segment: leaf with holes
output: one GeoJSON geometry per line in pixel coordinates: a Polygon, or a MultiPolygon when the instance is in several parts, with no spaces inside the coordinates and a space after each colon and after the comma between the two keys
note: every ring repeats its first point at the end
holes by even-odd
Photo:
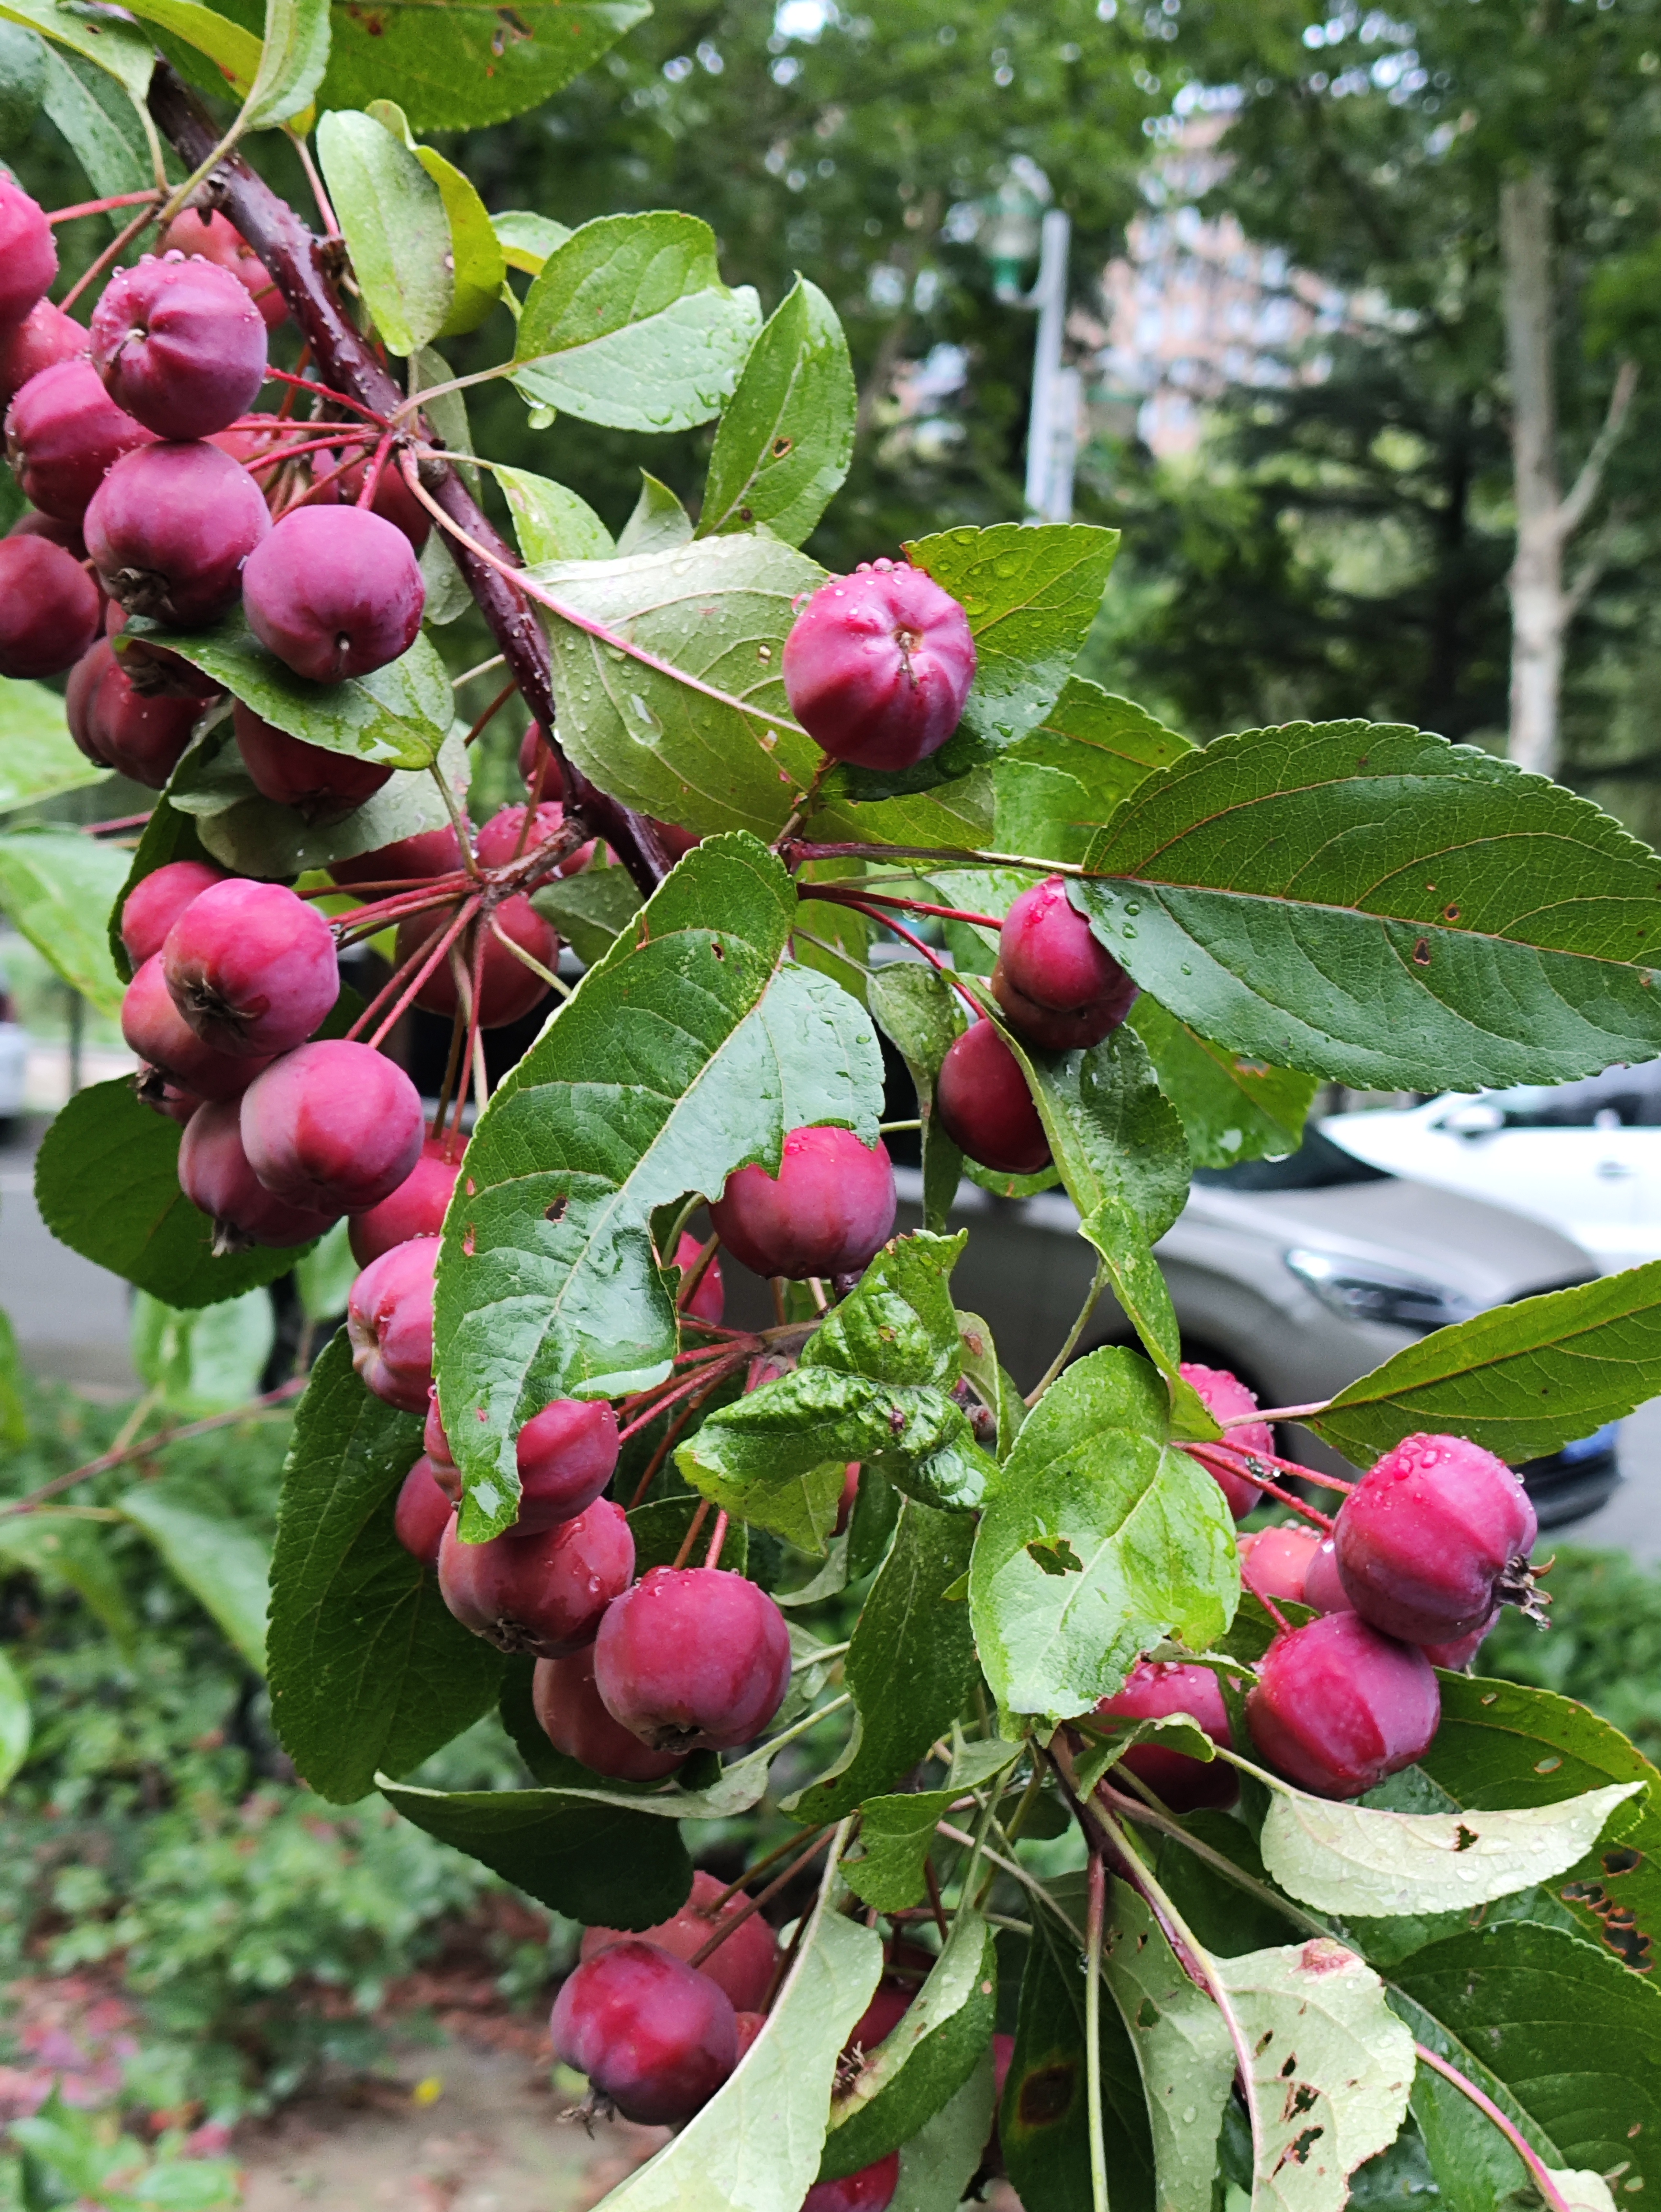
{"type": "Polygon", "coordinates": [[[1117,2008],[1141,2073],[1152,2133],[1160,2212],[1210,2212],[1217,2162],[1217,2139],[1235,2072],[1234,2051],[1218,2007],[1189,1978],[1147,1907],[1129,1886],[1116,1879],[1111,1885],[1107,1931],[1103,1949],[1103,1977],[1117,2008]]]}

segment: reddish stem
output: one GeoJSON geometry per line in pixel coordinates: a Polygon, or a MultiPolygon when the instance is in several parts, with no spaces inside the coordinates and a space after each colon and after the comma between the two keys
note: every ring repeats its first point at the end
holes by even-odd
{"type": "Polygon", "coordinates": [[[163,197],[160,191],[153,188],[143,191],[113,196],[101,199],[73,204],[48,213],[46,218],[48,224],[53,226],[77,218],[100,214],[130,206],[153,205],[163,197]]]}
{"type": "Polygon", "coordinates": [[[718,1565],[729,1524],[727,1513],[723,1509],[718,1514],[704,1562],[705,1570],[713,1570],[718,1565]]]}
{"type": "Polygon", "coordinates": [[[1004,924],[998,918],[983,914],[885,895],[858,885],[845,886],[835,884],[798,883],[799,897],[824,899],[838,903],[869,903],[894,908],[921,915],[955,921],[1001,932],[1004,924]]]}
{"type": "MultiPolygon", "coordinates": [[[[470,747],[518,689],[517,680],[510,678],[508,682],[484,709],[469,730],[464,741],[465,746],[470,747]]],[[[527,808],[526,826],[531,819],[531,810],[527,808]]]]}
{"type": "Polygon", "coordinates": [[[933,947],[887,914],[870,908],[859,900],[849,899],[841,902],[866,914],[868,918],[891,930],[922,954],[952,988],[955,988],[980,1018],[989,1018],[985,1006],[955,969],[933,947]]]}
{"type": "MultiPolygon", "coordinates": [[[[384,1016],[375,1031],[368,1040],[371,1046],[378,1048],[420,990],[444,959],[477,909],[477,900],[465,902],[450,926],[428,947],[421,948],[428,956],[423,960],[418,951],[399,973],[400,976],[419,959],[422,964],[388,1013],[384,1016]]],[[[368,1018],[368,1009],[347,1036],[352,1036],[368,1018]]]]}
{"type": "Polygon", "coordinates": [[[1226,1449],[1202,1442],[1188,1442],[1180,1446],[1214,1473],[1219,1467],[1237,1479],[1251,1483],[1260,1490],[1329,1533],[1334,1526],[1333,1518],[1269,1480],[1226,1449]]]}
{"type": "Polygon", "coordinates": [[[833,1826],[824,1832],[754,1899],[748,1901],[743,1909],[726,1920],[686,1963],[697,1968],[739,1928],[760,1911],[823,1850],[836,1832],[833,1826]]]}
{"type": "Polygon", "coordinates": [[[673,1569],[678,1571],[684,1567],[695,1543],[709,1507],[710,1501],[707,1498],[700,1500],[684,1537],[683,1540],[672,1563],[673,1569]]]}
{"type": "Polygon", "coordinates": [[[146,825],[151,817],[146,812],[124,817],[118,817],[88,825],[82,825],[82,834],[93,836],[106,834],[113,834],[146,825]]]}
{"type": "Polygon", "coordinates": [[[382,432],[390,431],[391,426],[383,415],[351,394],[340,392],[328,385],[268,365],[266,376],[296,389],[308,391],[333,404],[344,406],[363,416],[382,432]]]}
{"type": "Polygon", "coordinates": [[[1499,2130],[1523,2162],[1535,2185],[1552,2212],[1573,2212],[1573,2208],[1551,2177],[1550,2171],[1508,2117],[1475,2083],[1432,2049],[1415,2040],[1415,2048],[1418,2059],[1445,2076],[1499,2130]]]}

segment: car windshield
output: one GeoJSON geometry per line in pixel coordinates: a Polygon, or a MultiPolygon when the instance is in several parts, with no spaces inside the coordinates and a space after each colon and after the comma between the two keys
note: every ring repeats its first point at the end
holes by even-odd
{"type": "Polygon", "coordinates": [[[1593,1077],[1555,1086],[1522,1086],[1482,1094],[1486,1102],[1502,1109],[1506,1127],[1661,1127],[1661,1060],[1631,1066],[1615,1066],[1593,1077]]]}
{"type": "Polygon", "coordinates": [[[1305,1190],[1391,1179],[1387,1171],[1366,1164],[1341,1149],[1310,1122],[1297,1151],[1279,1158],[1249,1161],[1225,1169],[1201,1168],[1195,1170],[1195,1182],[1244,1192],[1305,1190]]]}

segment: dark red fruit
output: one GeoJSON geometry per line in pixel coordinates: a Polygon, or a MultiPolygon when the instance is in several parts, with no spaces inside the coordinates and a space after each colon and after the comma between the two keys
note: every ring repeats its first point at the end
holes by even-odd
{"type": "Polygon", "coordinates": [[[1497,1608],[1485,1622],[1464,1636],[1448,1642],[1419,1646],[1433,1666],[1451,1671],[1464,1671],[1499,1620],[1500,1609],[1497,1608]]]}
{"type": "Polygon", "coordinates": [[[991,1021],[982,1018],[957,1037],[946,1053],[936,1082],[935,1103],[945,1132],[970,1159],[1001,1174],[1038,1174],[1051,1164],[1051,1151],[1024,1073],[1007,1042],[991,1021]]]}
{"type": "Polygon", "coordinates": [[[1051,1049],[1070,1049],[1093,1045],[1123,1023],[1139,993],[1136,986],[1096,939],[1088,921],[1069,902],[1064,879],[1056,875],[1032,887],[1014,902],[1003,925],[992,988],[1013,1029],[1030,1042],[1051,1049]]]}
{"type": "Polygon", "coordinates": [[[399,1543],[424,1566],[436,1567],[442,1538],[454,1511],[453,1503],[437,1480],[429,1460],[424,1455],[416,1461],[400,1487],[394,1514],[394,1531],[399,1543]]]}
{"type": "Polygon", "coordinates": [[[252,404],[265,376],[266,328],[246,288],[228,271],[204,258],[170,253],[160,258],[146,255],[135,266],[113,272],[91,318],[91,360],[116,404],[165,440],[190,440],[225,429],[252,404]]]}
{"type": "Polygon", "coordinates": [[[897,2189],[899,2176],[899,2154],[897,2151],[843,2179],[815,2182],[804,2200],[800,2212],[885,2212],[897,2189]]]}
{"type": "Polygon", "coordinates": [[[459,1503],[463,1493],[459,1468],[455,1467],[447,1436],[444,1432],[435,1386],[429,1386],[428,1404],[423,1430],[423,1449],[434,1465],[436,1474],[453,1502],[459,1503]]]}
{"type": "Polygon", "coordinates": [[[347,1325],[355,1369],[368,1389],[386,1402],[411,1413],[425,1412],[432,1378],[434,1275],[440,1248],[437,1239],[420,1238],[394,1248],[364,1269],[355,1280],[349,1298],[347,1325]]]}
{"type": "Polygon", "coordinates": [[[293,1203],[338,1214],[365,1212],[391,1194],[408,1176],[419,1157],[425,1127],[420,1097],[406,1073],[382,1054],[363,1042],[337,1039],[306,1043],[280,1056],[245,1093],[242,1112],[243,1144],[263,1183],[293,1203]]]}
{"type": "Polygon", "coordinates": [[[8,406],[21,388],[46,368],[85,353],[89,340],[87,329],[49,301],[43,298],[21,321],[0,324],[0,405],[8,406]]]}
{"type": "Polygon", "coordinates": [[[868,2005],[852,2031],[843,2049],[843,2057],[852,2063],[869,2056],[886,2039],[914,2002],[917,1990],[886,1978],[879,1982],[868,2005]]]}
{"type": "MultiPolygon", "coordinates": [[[[690,1315],[715,1325],[721,1324],[724,1312],[724,1284],[718,1256],[712,1256],[690,1298],[681,1299],[682,1310],[690,1315]]],[[[689,1234],[682,1233],[672,1263],[683,1273],[683,1278],[689,1276],[697,1265],[703,1249],[699,1241],[689,1234]]]]}
{"type": "Polygon", "coordinates": [[[606,1401],[563,1399],[551,1402],[524,1425],[516,1439],[516,1457],[521,1490],[514,1534],[524,1536],[539,1533],[575,1517],[600,1497],[615,1469],[620,1449],[616,1417],[606,1401]]]}
{"type": "Polygon", "coordinates": [[[168,987],[186,1018],[206,1041],[232,1054],[254,1054],[283,1052],[306,1039],[332,1006],[339,989],[334,940],[325,916],[284,886],[233,878],[206,890],[187,906],[168,933],[163,952],[168,987]]]}
{"type": "Polygon", "coordinates": [[[190,1119],[185,1129],[179,1159],[179,1180],[186,1196],[212,1219],[215,1224],[214,1253],[220,1256],[256,1246],[288,1247],[312,1241],[332,1226],[332,1217],[294,1207],[261,1186],[243,1150],[240,1133],[240,1100],[204,1103],[190,1119]]]}
{"type": "Polygon", "coordinates": [[[89,649],[100,631],[101,605],[97,588],[72,554],[43,535],[34,532],[0,539],[0,677],[37,679],[65,672],[89,649]]]}
{"type": "MultiPolygon", "coordinates": [[[[749,1901],[742,1892],[735,1893],[716,1913],[709,1910],[727,1886],[701,1869],[693,1874],[691,1895],[668,1921],[637,1933],[600,1926],[589,1927],[582,1936],[579,1958],[586,1961],[620,1942],[636,1941],[651,1943],[688,1963],[718,1929],[739,1919],[749,1901]]],[[[698,1969],[721,1987],[738,2010],[758,2010],[765,2002],[777,1965],[778,1949],[773,1929],[756,1912],[733,1929],[698,1969]]]]}
{"type": "Polygon", "coordinates": [[[861,1474],[861,1462],[850,1462],[846,1465],[844,1482],[839,1499],[833,1534],[838,1536],[845,1533],[850,1522],[858,1498],[861,1474]]]}
{"type": "Polygon", "coordinates": [[[114,652],[105,639],[98,639],[70,671],[65,691],[65,718],[69,732],[78,749],[90,760],[106,769],[110,765],[94,719],[94,709],[103,679],[116,665],[114,652]]]}
{"type": "MultiPolygon", "coordinates": [[[[1257,1410],[1258,1398],[1231,1370],[1214,1369],[1197,1363],[1183,1362],[1180,1374],[1195,1389],[1209,1411],[1220,1421],[1257,1410]]],[[[1236,1521],[1243,1519],[1254,1509],[1262,1494],[1260,1487],[1244,1477],[1212,1468],[1236,1521]]],[[[1268,1424],[1256,1421],[1226,1430],[1227,1443],[1245,1452],[1274,1453],[1272,1432],[1268,1424]]]]}
{"type": "Polygon", "coordinates": [[[859,1273],[892,1235],[897,1204],[891,1162],[881,1140],[867,1148],[852,1131],[834,1127],[803,1127],[787,1133],[776,1178],[757,1164],[739,1169],[727,1178],[721,1198],[710,1206],[710,1218],[723,1243],[742,1263],[759,1274],[795,1279],[859,1273]]]}
{"type": "Polygon", "coordinates": [[[129,957],[137,969],[160,951],[175,920],[195,898],[214,884],[228,879],[227,872],[206,861],[182,860],[166,864],[142,879],[127,896],[121,910],[120,935],[129,957]]]}
{"type": "MultiPolygon", "coordinates": [[[[380,472],[369,511],[399,528],[418,556],[430,534],[431,519],[427,510],[411,491],[399,467],[390,459],[380,472]]],[[[345,469],[331,489],[340,505],[356,505],[360,499],[370,463],[365,457],[345,469]]]]}
{"type": "MultiPolygon", "coordinates": [[[[113,651],[109,665],[100,672],[87,695],[84,713],[86,732],[94,755],[132,780],[153,789],[162,789],[188,746],[204,702],[198,699],[154,695],[140,690],[113,651]]],[[[77,667],[93,659],[90,653],[77,667]]]]}
{"type": "Polygon", "coordinates": [[[116,652],[117,665],[125,670],[134,689],[146,697],[183,697],[199,702],[221,696],[222,687],[178,653],[151,638],[128,635],[128,611],[112,598],[104,601],[104,629],[116,652]]]}
{"type": "Polygon", "coordinates": [[[1334,1531],[1339,1577],[1358,1613],[1384,1633],[1424,1644],[1445,1644],[1464,1637],[1488,1620],[1498,1602],[1524,1600],[1529,1593],[1528,1554],[1537,1534],[1535,1511],[1518,1476],[1493,1454],[1457,1436],[1410,1435],[1378,1461],[1344,1500],[1334,1531]]]}
{"type": "MultiPolygon", "coordinates": [[[[167,988],[161,954],[152,954],[139,965],[122,1000],[121,1026],[125,1041],[146,1066],[175,1085],[212,1101],[237,1099],[271,1062],[263,1059],[228,1055],[205,1043],[183,1019],[167,988]]],[[[142,1096],[158,1089],[158,1085],[141,1085],[142,1096]]]]}
{"type": "MultiPolygon", "coordinates": [[[[486,1029],[503,1026],[531,1012],[548,995],[549,985],[492,933],[486,935],[481,975],[479,1025],[486,1029]]],[[[514,894],[494,908],[496,927],[552,972],[559,953],[559,939],[524,894],[514,894]]],[[[453,1016],[459,1002],[453,966],[447,955],[423,984],[415,1002],[428,1012],[453,1016]]],[[[397,961],[401,964],[443,933],[449,917],[414,916],[399,925],[396,943],[397,961]]]]}
{"type": "Polygon", "coordinates": [[[446,1536],[439,1563],[440,1587],[446,1605],[463,1626],[508,1653],[530,1653],[543,1658],[564,1658],[592,1644],[607,1608],[627,1588],[634,1570],[635,1546],[624,1508],[601,1498],[583,1513],[536,1534],[509,1534],[480,1544],[465,1544],[453,1528],[446,1536]]]}
{"type": "Polygon", "coordinates": [[[448,825],[416,835],[375,851],[327,863],[328,872],[338,884],[349,887],[386,882],[405,882],[448,874],[459,870],[463,865],[460,847],[454,827],[448,825]]]}
{"type": "Polygon", "coordinates": [[[246,240],[222,214],[191,208],[175,218],[162,235],[159,245],[163,253],[176,252],[189,256],[198,256],[223,269],[237,278],[257,307],[268,331],[284,321],[289,312],[283,296],[246,240]]]}
{"type": "Polygon", "coordinates": [[[51,227],[41,207],[12,179],[0,174],[0,324],[17,325],[42,301],[56,276],[59,261],[51,227]]]}
{"type": "Polygon", "coordinates": [[[654,1752],[611,1717],[601,1701],[594,1684],[592,1646],[562,1660],[538,1660],[532,1678],[532,1703],[536,1718],[555,1749],[608,1778],[641,1782],[661,1779],[684,1764],[684,1753],[654,1752]]]}
{"type": "Polygon", "coordinates": [[[718,1570],[660,1567],[654,1568],[608,1611],[599,1627],[594,1676],[601,1698],[614,1717],[654,1748],[678,1750],[731,1748],[756,1736],[776,1712],[790,1681],[791,1649],[783,1615],[770,1596],[745,1577],[718,1570]]]}
{"type": "Polygon", "coordinates": [[[1247,1697],[1248,1722],[1254,1741],[1263,1757],[1300,1785],[1322,1797],[1348,1798],[1362,1795],[1393,1772],[1414,1763],[1429,1746],[1440,1720],[1439,1695],[1433,1669],[1420,1649],[1382,1636],[1352,1612],[1322,1618],[1275,1638],[1259,1668],[1258,1682],[1247,1697]]]}
{"type": "MultiPolygon", "coordinates": [[[[475,849],[481,866],[498,868],[553,838],[563,827],[563,806],[557,800],[538,804],[521,848],[520,839],[527,809],[522,805],[505,807],[484,823],[476,835],[475,849]]],[[[593,860],[598,841],[589,840],[565,855],[554,872],[560,876],[569,876],[583,871],[593,860]]]]}
{"type": "Polygon", "coordinates": [[[1334,1541],[1329,1536],[1319,1541],[1306,1569],[1302,1601],[1324,1614],[1354,1610],[1340,1579],[1334,1541]]]}
{"type": "Polygon", "coordinates": [[[390,780],[392,768],[357,759],[299,739],[263,720],[240,701],[234,708],[236,744],[257,790],[268,799],[294,807],[308,824],[319,827],[340,819],[357,808],[390,780]]]}
{"type": "Polygon", "coordinates": [[[425,1138],[417,1161],[405,1181],[375,1206],[352,1218],[347,1232],[353,1255],[361,1267],[411,1238],[438,1237],[459,1170],[462,1146],[459,1136],[453,1133],[442,1139],[425,1138]]]}
{"type": "Polygon", "coordinates": [[[106,590],[126,610],[181,629],[215,622],[235,604],[245,562],[271,528],[269,513],[254,480],[229,457],[205,441],[153,444],[125,455],[107,473],[85,511],[86,542],[106,590]]]}
{"type": "Polygon", "coordinates": [[[1305,1589],[1308,1567],[1322,1541],[1311,1528],[1278,1527],[1238,1538],[1238,1547],[1243,1584],[1258,1595],[1299,1603],[1305,1602],[1305,1589]]]}
{"type": "Polygon", "coordinates": [[[374,672],[406,653],[419,632],[425,597],[423,580],[408,542],[394,526],[370,512],[353,507],[302,507],[293,509],[277,524],[250,558],[243,574],[244,604],[249,624],[261,641],[297,674],[316,682],[334,682],[374,672]]]}
{"type": "Polygon", "coordinates": [[[905,769],[937,750],[957,728],[974,674],[977,653],[964,610],[922,571],[884,561],[861,565],[852,577],[833,577],[813,594],[797,617],[785,644],[782,667],[792,710],[808,733],[834,757],[879,771],[905,769]]]}
{"type": "MultiPolygon", "coordinates": [[[[1099,1702],[1097,1710],[1100,1714],[1139,1720],[1184,1713],[1192,1717],[1215,1744],[1232,1749],[1226,1706],[1217,1679],[1208,1668],[1141,1662],[1135,1665],[1121,1692],[1099,1702]]],[[[1202,1808],[1231,1806],[1238,1796],[1238,1774],[1226,1761],[1197,1759],[1153,1741],[1131,1747],[1122,1760],[1173,1811],[1184,1813],[1202,1808]]]]}
{"type": "Polygon", "coordinates": [[[529,792],[538,800],[563,800],[564,793],[563,772],[540,726],[533,722],[526,730],[518,756],[518,770],[529,792]]]}
{"type": "Polygon", "coordinates": [[[106,473],[125,454],[154,441],[154,434],[111,400],[90,362],[82,356],[64,359],[40,371],[15,393],[6,416],[7,456],[26,498],[33,506],[59,519],[79,524],[106,473]]]}
{"type": "Polygon", "coordinates": [[[730,2075],[737,2061],[736,2027],[731,2001],[713,1980],[650,1943],[630,1939],[579,1966],[561,1987],[551,2018],[556,2057],[588,2077],[593,2089],[627,2118],[646,2124],[670,2124],[687,2119],[699,2110],[730,2075]]]}
{"type": "Polygon", "coordinates": [[[27,509],[10,526],[5,533],[5,538],[40,537],[73,555],[78,562],[86,557],[84,541],[79,526],[27,509]]]}
{"type": "Polygon", "coordinates": [[[204,1103],[198,1095],[167,1080],[153,1069],[140,1069],[135,1093],[149,1109],[184,1127],[204,1103]]]}

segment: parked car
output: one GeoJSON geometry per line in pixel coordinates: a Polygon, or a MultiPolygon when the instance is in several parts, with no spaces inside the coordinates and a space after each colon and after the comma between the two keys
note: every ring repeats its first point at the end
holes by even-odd
{"type": "Polygon", "coordinates": [[[1369,1109],[1329,1117],[1322,1125],[1325,1136],[1360,1161],[1423,1183],[1514,1209],[1559,1229],[1584,1248],[1605,1273],[1661,1257],[1661,1061],[1612,1068],[1588,1079],[1558,1085],[1445,1094],[1407,1109],[1369,1109]]]}
{"type": "Polygon", "coordinates": [[[13,1004],[9,994],[0,985],[0,1141],[11,1133],[13,1125],[23,1112],[28,1043],[27,1034],[15,1019],[13,1004]]]}

